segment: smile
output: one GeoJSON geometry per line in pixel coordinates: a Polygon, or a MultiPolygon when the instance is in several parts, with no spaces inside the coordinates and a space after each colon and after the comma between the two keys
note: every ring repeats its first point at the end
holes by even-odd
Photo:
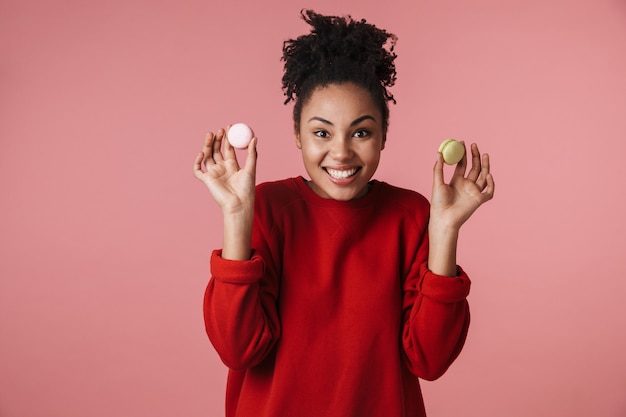
{"type": "Polygon", "coordinates": [[[332,178],[337,179],[339,180],[348,178],[356,174],[357,171],[359,171],[359,168],[354,168],[346,170],[339,170],[327,168],[323,168],[332,178]]]}

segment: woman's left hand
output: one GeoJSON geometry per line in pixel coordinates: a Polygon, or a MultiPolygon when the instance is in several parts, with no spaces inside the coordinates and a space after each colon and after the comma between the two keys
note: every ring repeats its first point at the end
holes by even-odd
{"type": "Polygon", "coordinates": [[[481,156],[476,144],[471,145],[472,166],[467,176],[465,176],[467,164],[467,151],[457,165],[449,184],[444,183],[444,163],[442,153],[438,153],[434,171],[433,191],[431,200],[430,221],[444,227],[458,230],[465,221],[484,203],[493,198],[495,185],[490,169],[489,155],[485,154],[481,156]]]}

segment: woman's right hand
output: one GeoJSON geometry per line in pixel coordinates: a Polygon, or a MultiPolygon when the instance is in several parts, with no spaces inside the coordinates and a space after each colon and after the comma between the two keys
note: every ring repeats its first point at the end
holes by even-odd
{"type": "Polygon", "coordinates": [[[194,162],[194,176],[206,185],[225,216],[242,216],[248,217],[253,215],[254,205],[255,179],[257,154],[256,149],[257,138],[253,138],[247,148],[248,152],[245,164],[241,169],[237,160],[235,150],[227,139],[227,134],[224,129],[219,129],[216,135],[211,132],[206,135],[204,146],[202,150],[197,156],[194,162]]]}

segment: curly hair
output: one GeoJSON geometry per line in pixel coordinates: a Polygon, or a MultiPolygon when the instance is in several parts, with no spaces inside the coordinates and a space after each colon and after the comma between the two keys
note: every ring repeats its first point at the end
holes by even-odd
{"type": "Polygon", "coordinates": [[[310,10],[301,10],[301,16],[312,28],[310,33],[284,42],[283,49],[284,73],[282,79],[282,87],[286,97],[285,104],[294,99],[293,117],[296,128],[298,128],[302,107],[317,87],[351,82],[368,90],[383,115],[383,130],[387,131],[389,114],[388,101],[396,102],[393,96],[388,90],[396,82],[395,55],[394,48],[398,37],[363,20],[355,21],[351,17],[325,16],[310,10]]]}

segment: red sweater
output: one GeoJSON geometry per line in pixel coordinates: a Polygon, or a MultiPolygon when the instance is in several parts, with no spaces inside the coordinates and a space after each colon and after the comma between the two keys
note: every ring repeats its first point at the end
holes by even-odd
{"type": "Polygon", "coordinates": [[[257,186],[252,258],[248,261],[231,261],[222,259],[218,250],[211,257],[211,278],[205,295],[204,316],[208,336],[224,363],[230,368],[227,387],[226,417],[419,417],[425,414],[418,378],[433,380],[442,375],[460,352],[465,340],[469,323],[469,311],[466,299],[470,286],[469,277],[459,268],[459,276],[451,278],[435,275],[427,269],[428,246],[427,231],[429,204],[421,194],[374,181],[365,197],[346,202],[320,198],[299,177],[257,186]]]}

